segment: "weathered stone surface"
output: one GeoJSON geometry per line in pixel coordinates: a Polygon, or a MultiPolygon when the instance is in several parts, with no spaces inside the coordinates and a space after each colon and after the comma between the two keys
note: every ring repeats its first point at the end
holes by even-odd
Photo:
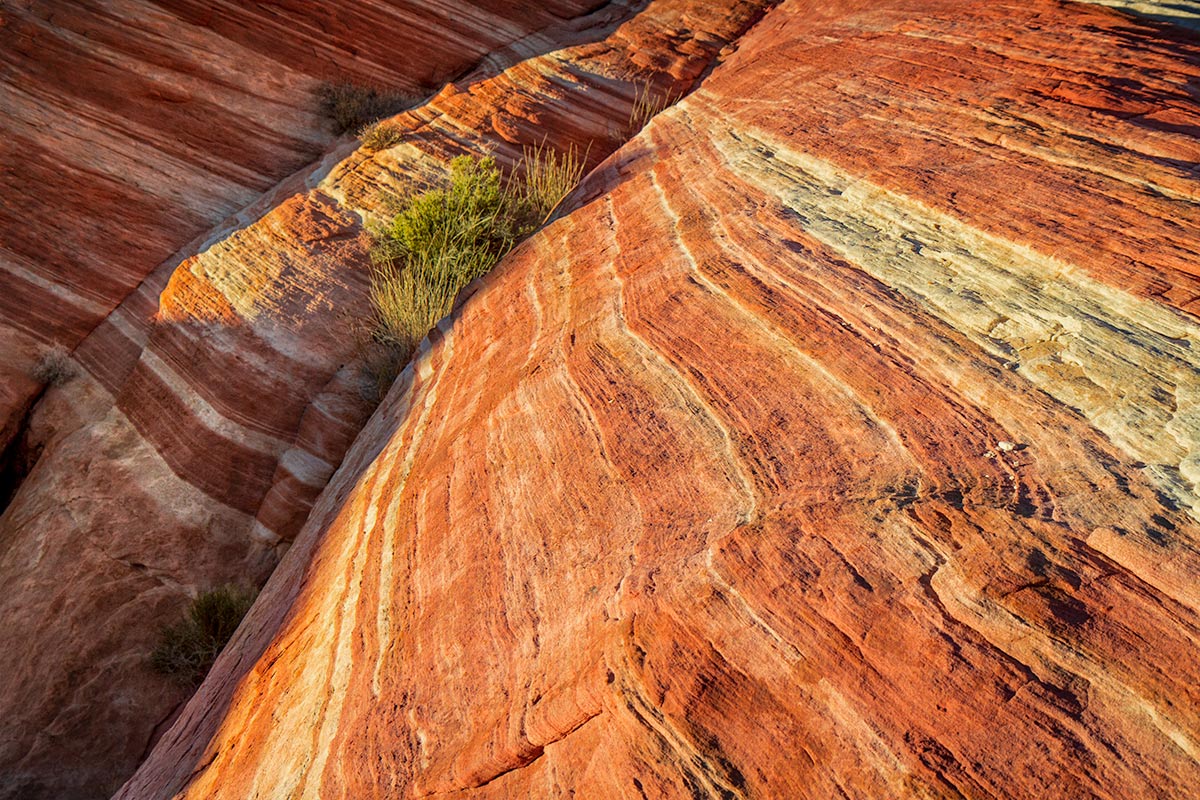
{"type": "Polygon", "coordinates": [[[697,92],[660,117],[589,179],[571,212],[530,241],[474,288],[401,378],[350,452],[229,651],[120,797],[475,797],[1182,797],[1200,782],[1200,569],[1196,453],[1200,438],[1196,256],[1199,50],[1193,42],[1098,7],[1039,0],[1014,5],[936,0],[785,2],[755,27],[697,92]]]}
{"type": "MultiPolygon", "coordinates": [[[[528,36],[602,4],[601,0],[558,0],[531,5],[510,0],[464,0],[452,3],[396,0],[328,4],[301,0],[284,3],[212,3],[141,0],[41,0],[0,6],[0,221],[0,326],[42,343],[59,342],[73,349],[155,268],[191,240],[314,158],[332,138],[318,114],[314,93],[323,80],[382,85],[423,96],[501,47],[547,48],[554,42],[528,36]]],[[[0,434],[17,425],[33,394],[10,389],[0,396],[0,434]]],[[[16,388],[34,361],[24,358],[0,361],[0,383],[16,388]]]]}
{"type": "Polygon", "coordinates": [[[366,314],[367,263],[361,220],[377,212],[388,191],[411,190],[439,171],[450,154],[495,150],[506,159],[528,144],[586,147],[596,163],[627,138],[630,107],[638,83],[653,78],[663,89],[688,89],[724,47],[761,15],[764,3],[671,0],[652,3],[611,3],[593,14],[564,20],[493,52],[474,72],[395,123],[406,129],[402,145],[376,154],[346,142],[266,193],[157,269],[86,338],[73,355],[86,374],[47,393],[31,417],[23,446],[35,466],[0,522],[0,581],[15,587],[0,610],[4,634],[22,646],[0,649],[0,710],[8,720],[0,749],[0,797],[93,797],[124,779],[171,719],[182,693],[149,671],[146,659],[159,625],[176,617],[189,592],[224,582],[262,583],[295,534],[371,408],[362,391],[354,324],[366,314]]]}

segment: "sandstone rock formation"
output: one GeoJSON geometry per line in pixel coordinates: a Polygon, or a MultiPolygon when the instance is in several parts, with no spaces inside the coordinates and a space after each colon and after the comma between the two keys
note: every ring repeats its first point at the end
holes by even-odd
{"type": "MultiPolygon", "coordinates": [[[[527,144],[586,148],[596,163],[629,136],[630,103],[643,80],[675,92],[691,87],[723,48],[762,15],[762,2],[609,3],[595,12],[546,23],[539,33],[513,40],[514,24],[490,30],[475,43],[496,47],[472,72],[396,122],[405,141],[381,153],[343,142],[165,261],[91,331],[72,355],[83,374],[42,397],[12,449],[25,477],[0,521],[0,578],[10,589],[0,600],[0,622],[7,647],[0,649],[0,709],[7,721],[0,743],[0,797],[96,797],[115,790],[171,721],[183,691],[151,672],[146,659],[160,625],[175,618],[189,593],[226,581],[261,584],[298,529],[373,405],[363,390],[353,321],[365,316],[366,265],[363,220],[375,213],[390,192],[410,190],[438,171],[450,153],[495,151],[511,158],[527,144]]],[[[252,49],[268,46],[244,19],[247,30],[220,22],[218,35],[250,37],[252,49]]],[[[32,380],[11,382],[15,409],[39,389],[32,380]]],[[[30,344],[12,364],[22,376],[36,350],[30,344]]],[[[121,249],[113,254],[143,269],[154,266],[121,249]]],[[[204,22],[177,3],[171,9],[192,25],[204,22]]],[[[521,16],[516,4],[492,4],[497,13],[521,16]]],[[[46,303],[34,298],[22,313],[46,313],[46,303]]],[[[544,8],[565,17],[571,6],[544,8]]],[[[546,21],[534,14],[517,27],[546,21]]]]}
{"type": "MultiPolygon", "coordinates": [[[[608,159],[575,196],[574,207],[474,286],[401,377],[346,457],[229,650],[119,798],[304,797],[1184,797],[1200,782],[1200,504],[1197,244],[1200,240],[1200,48],[1194,40],[1097,6],[1041,0],[1000,7],[980,0],[784,0],[746,35],[697,90],[608,159]]],[[[351,174],[382,182],[390,155],[358,155],[332,171],[353,208],[351,174]]]]}
{"type": "Polygon", "coordinates": [[[172,2],[149,0],[77,1],[41,0],[0,5],[0,218],[0,271],[5,291],[0,293],[0,437],[0,452],[9,443],[37,387],[24,378],[37,356],[38,345],[56,341],[74,348],[155,268],[187,243],[314,158],[331,138],[317,112],[314,92],[323,80],[383,85],[423,96],[500,48],[519,47],[527,53],[554,46],[554,41],[528,36],[604,4],[599,0],[555,0],[532,5],[514,0],[465,0],[453,3],[387,0],[342,5],[300,1],[289,4],[172,2]]]}

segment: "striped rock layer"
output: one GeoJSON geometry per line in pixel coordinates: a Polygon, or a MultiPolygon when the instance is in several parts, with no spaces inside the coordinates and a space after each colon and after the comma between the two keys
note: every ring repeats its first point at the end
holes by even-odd
{"type": "MultiPolygon", "coordinates": [[[[97,797],[115,792],[173,720],[186,692],[150,670],[148,658],[162,624],[176,620],[190,595],[223,582],[262,584],[297,532],[375,403],[363,382],[362,321],[369,313],[366,220],[376,219],[390,195],[418,190],[456,154],[493,152],[507,163],[527,145],[580,149],[596,164],[631,136],[630,110],[639,87],[649,84],[662,94],[691,89],[727,46],[762,16],[766,3],[755,1],[660,0],[650,3],[613,2],[583,15],[554,20],[536,33],[508,42],[513,25],[496,27],[479,41],[500,44],[467,75],[391,123],[401,134],[398,144],[378,153],[345,141],[167,259],[101,321],[72,354],[80,377],[43,395],[17,442],[27,475],[0,519],[0,580],[9,588],[0,601],[0,712],[6,720],[0,739],[0,798],[97,797]]],[[[270,37],[243,19],[237,34],[264,46],[270,37]]],[[[418,7],[444,17],[450,6],[426,3],[418,7]]],[[[457,24],[484,24],[459,9],[457,24]]],[[[203,24],[180,4],[171,5],[191,23],[203,24]]],[[[495,4],[504,13],[520,16],[515,4],[495,4]]],[[[413,31],[392,19],[402,36],[413,31]]]]}
{"type": "Polygon", "coordinates": [[[980,0],[786,0],[754,27],[696,92],[657,119],[588,178],[571,213],[551,224],[472,289],[424,347],[357,440],[251,614],[197,695],[118,798],[269,797],[1182,798],[1200,784],[1200,503],[1197,499],[1200,388],[1197,253],[1200,236],[1200,49],[1193,40],[1098,6],[1036,0],[1002,6],[980,0]]]}
{"type": "Polygon", "coordinates": [[[42,346],[55,341],[73,350],[152,270],[194,238],[318,155],[331,138],[314,95],[322,81],[384,86],[423,96],[497,50],[521,43],[526,55],[552,48],[555,41],[530,35],[604,4],[599,0],[553,0],[532,5],[514,0],[375,0],[353,3],[292,2],[267,4],[238,0],[217,5],[191,0],[41,0],[0,6],[0,221],[0,448],[13,439],[38,385],[27,376],[42,346]]]}

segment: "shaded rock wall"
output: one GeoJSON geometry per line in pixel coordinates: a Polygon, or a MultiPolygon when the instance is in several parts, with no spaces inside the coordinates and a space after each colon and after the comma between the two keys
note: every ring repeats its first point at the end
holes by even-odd
{"type": "Polygon", "coordinates": [[[170,721],[183,692],[148,670],[147,657],[161,623],[177,616],[189,593],[223,581],[261,583],[289,544],[373,405],[363,390],[355,326],[366,314],[367,258],[362,221],[377,212],[389,192],[411,191],[440,172],[451,155],[494,150],[507,161],[526,144],[588,148],[594,164],[627,138],[633,93],[644,80],[675,90],[689,89],[725,46],[762,14],[762,2],[610,3],[593,13],[556,22],[494,51],[472,73],[394,123],[404,131],[402,144],[377,154],[346,142],[279,184],[184,249],[182,264],[168,259],[95,328],[73,354],[84,375],[47,393],[30,418],[23,442],[33,468],[0,521],[0,576],[12,589],[0,602],[5,635],[21,645],[0,651],[0,706],[9,720],[0,749],[1,796],[96,796],[125,778],[170,721]]]}
{"type": "Polygon", "coordinates": [[[1195,454],[1199,436],[1195,251],[1200,226],[1196,44],[1098,7],[1037,0],[1016,5],[934,0],[786,2],[763,19],[701,87],[608,160],[576,196],[576,209],[533,238],[470,290],[368,424],[217,669],[119,797],[385,796],[556,797],[1180,797],[1200,782],[1200,606],[1195,454]]]}

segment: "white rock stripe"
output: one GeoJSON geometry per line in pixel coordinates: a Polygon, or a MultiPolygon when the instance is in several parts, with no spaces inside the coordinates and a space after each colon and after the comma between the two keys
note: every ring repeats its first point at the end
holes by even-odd
{"type": "MultiPolygon", "coordinates": [[[[223,438],[270,456],[278,458],[291,447],[292,442],[251,429],[226,417],[193,390],[189,382],[162,359],[151,348],[142,352],[141,364],[164,383],[176,397],[193,415],[197,422],[223,438]]],[[[332,466],[322,462],[324,467],[332,473],[332,466]]]]}
{"type": "Polygon", "coordinates": [[[1111,7],[1163,21],[1167,21],[1189,28],[1200,30],[1200,4],[1190,0],[1116,0],[1076,0],[1080,2],[1086,2],[1111,7]]]}
{"type": "Polygon", "coordinates": [[[737,137],[714,129],[708,134],[733,171],[779,200],[795,214],[800,228],[872,276],[899,291],[1058,400],[1076,409],[1135,460],[1146,462],[1148,478],[1200,521],[1200,326],[1174,310],[1094,280],[1076,267],[978,229],[912,199],[857,178],[832,164],[761,134],[737,137]]]}
{"type": "MultiPolygon", "coordinates": [[[[108,313],[110,307],[89,299],[73,291],[63,283],[50,281],[30,269],[20,265],[8,254],[0,249],[0,272],[7,273],[15,278],[33,286],[56,298],[92,315],[102,316],[108,313]]],[[[10,324],[14,321],[6,320],[5,324],[10,324]]]]}

